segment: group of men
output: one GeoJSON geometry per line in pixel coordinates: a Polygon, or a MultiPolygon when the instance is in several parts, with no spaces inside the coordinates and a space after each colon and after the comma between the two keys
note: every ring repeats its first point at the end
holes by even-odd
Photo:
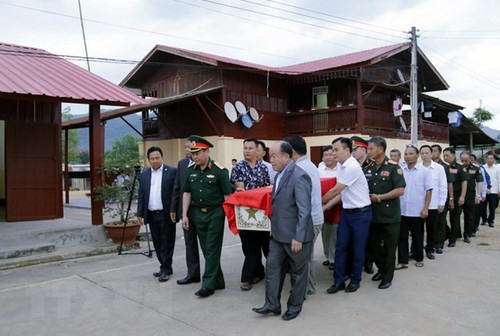
{"type": "Polygon", "coordinates": [[[209,157],[210,142],[198,136],[191,136],[185,144],[186,158],[180,161],[176,169],[162,164],[163,153],[159,147],[151,147],[147,153],[150,167],[141,174],[137,214],[140,220],[150,224],[153,241],[161,269],[153,275],[166,282],[172,273],[172,260],[176,221],[182,221],[186,247],[187,276],[177,281],[179,285],[202,282],[201,287],[195,294],[200,297],[209,297],[216,290],[226,288],[220,263],[225,217],[222,203],[232,193],[272,185],[272,205],[271,232],[244,230],[239,232],[244,258],[241,274],[241,290],[246,291],[265,278],[266,294],[265,305],[252,309],[260,315],[281,315],[281,292],[286,276],[290,275],[291,289],[286,312],[281,316],[285,320],[294,319],[301,311],[305,296],[317,292],[313,260],[313,246],[321,232],[325,257],[323,264],[333,270],[333,284],[326,293],[354,292],[359,289],[363,270],[374,274],[371,280],[380,281],[379,289],[391,287],[395,270],[408,268],[409,259],[413,258],[417,267],[423,267],[424,251],[429,260],[443,252],[445,239],[452,248],[461,235],[467,244],[478,230],[479,219],[493,227],[500,184],[500,172],[492,154],[487,156],[487,165],[481,168],[473,163],[471,153],[463,152],[458,164],[453,147],[445,148],[442,159],[440,145],[408,146],[404,152],[404,163],[400,163],[401,155],[398,149],[390,152],[391,160],[386,156],[387,144],[384,138],[376,136],[370,139],[339,137],[323,148],[321,164],[317,167],[307,157],[307,144],[301,136],[294,136],[275,143],[269,149],[270,163],[264,161],[266,146],[262,141],[251,138],[243,140],[243,160],[234,164],[231,173],[209,157]],[[197,237],[205,259],[204,273],[201,278],[197,237]],[[340,221],[330,214],[334,206],[341,206],[340,221]],[[335,176],[335,184],[331,188],[321,181],[335,176]],[[482,188],[485,172],[492,180],[482,188]],[[451,228],[447,230],[446,215],[449,209],[451,228]],[[460,226],[460,214],[464,211],[464,231],[460,226]],[[265,267],[261,256],[266,258],[265,267]],[[375,274],[373,264],[378,267],[375,274]],[[424,247],[424,227],[426,240],[424,247]]]}

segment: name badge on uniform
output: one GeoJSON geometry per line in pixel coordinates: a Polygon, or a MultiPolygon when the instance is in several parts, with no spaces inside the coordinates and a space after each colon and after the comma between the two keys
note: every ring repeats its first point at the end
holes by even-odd
{"type": "Polygon", "coordinates": [[[206,176],[207,178],[211,179],[215,178],[215,175],[211,174],[210,174],[206,176]]]}
{"type": "Polygon", "coordinates": [[[190,174],[190,177],[197,177],[197,174],[190,174]]]}
{"type": "Polygon", "coordinates": [[[469,170],[469,174],[476,174],[476,171],[472,169],[473,170],[469,170]]]}
{"type": "Polygon", "coordinates": [[[380,175],[386,177],[390,176],[390,172],[388,171],[382,171],[381,170],[380,175]]]}
{"type": "Polygon", "coordinates": [[[370,173],[365,173],[365,177],[372,177],[372,174],[370,173]]]}
{"type": "Polygon", "coordinates": [[[457,169],[455,168],[456,169],[451,169],[450,167],[450,173],[455,174],[457,173],[457,169]]]}

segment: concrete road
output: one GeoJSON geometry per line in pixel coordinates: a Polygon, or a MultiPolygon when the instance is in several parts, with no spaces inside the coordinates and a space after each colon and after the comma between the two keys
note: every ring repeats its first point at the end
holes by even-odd
{"type": "MultiPolygon", "coordinates": [[[[262,317],[252,312],[251,308],[264,304],[264,283],[257,284],[250,292],[242,292],[239,288],[240,273],[243,259],[239,239],[227,231],[225,236],[222,265],[226,280],[226,289],[218,291],[211,297],[202,299],[195,296],[194,292],[199,289],[199,283],[180,287],[174,280],[185,276],[184,247],[179,232],[174,261],[174,274],[170,281],[160,284],[151,274],[159,268],[157,261],[141,255],[107,255],[0,271],[0,335],[271,335],[500,335],[500,251],[482,243],[481,233],[486,237],[487,229],[482,230],[470,246],[460,241],[454,249],[448,248],[434,260],[425,260],[424,268],[416,268],[412,263],[407,270],[397,271],[392,287],[386,290],[379,290],[376,283],[370,280],[371,276],[365,274],[359,292],[353,293],[325,294],[332,281],[331,271],[321,265],[323,260],[321,242],[317,242],[315,252],[318,281],[318,293],[307,298],[302,312],[297,319],[285,323],[279,316],[262,317]]],[[[288,280],[283,291],[282,303],[284,312],[289,291],[288,280]]]]}

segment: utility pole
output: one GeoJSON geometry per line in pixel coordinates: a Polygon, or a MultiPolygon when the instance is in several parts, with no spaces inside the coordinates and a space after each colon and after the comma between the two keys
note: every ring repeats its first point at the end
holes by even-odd
{"type": "Polygon", "coordinates": [[[417,81],[418,77],[417,70],[417,41],[416,28],[412,27],[410,34],[411,34],[411,41],[412,45],[411,54],[411,67],[410,94],[411,116],[411,145],[418,147],[418,90],[417,81]]]}

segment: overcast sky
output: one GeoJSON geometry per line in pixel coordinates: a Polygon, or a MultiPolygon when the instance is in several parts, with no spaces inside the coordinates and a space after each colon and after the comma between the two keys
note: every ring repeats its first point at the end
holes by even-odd
{"type": "MultiPolygon", "coordinates": [[[[139,61],[157,44],[202,51],[265,65],[280,66],[345,54],[407,41],[412,25],[419,30],[418,45],[438,70],[450,86],[450,90],[430,93],[438,98],[466,107],[464,112],[468,117],[480,104],[497,117],[486,125],[500,130],[500,67],[497,60],[500,53],[500,0],[395,0],[391,1],[373,0],[344,1],[322,0],[81,0],[84,27],[89,57],[102,59],[90,63],[91,71],[112,82],[118,84],[135,65],[127,61],[139,61]]],[[[0,0],[0,42],[40,48],[59,55],[86,56],[77,0],[0,0]]],[[[76,62],[80,66],[87,68],[86,62],[76,62]]]]}

